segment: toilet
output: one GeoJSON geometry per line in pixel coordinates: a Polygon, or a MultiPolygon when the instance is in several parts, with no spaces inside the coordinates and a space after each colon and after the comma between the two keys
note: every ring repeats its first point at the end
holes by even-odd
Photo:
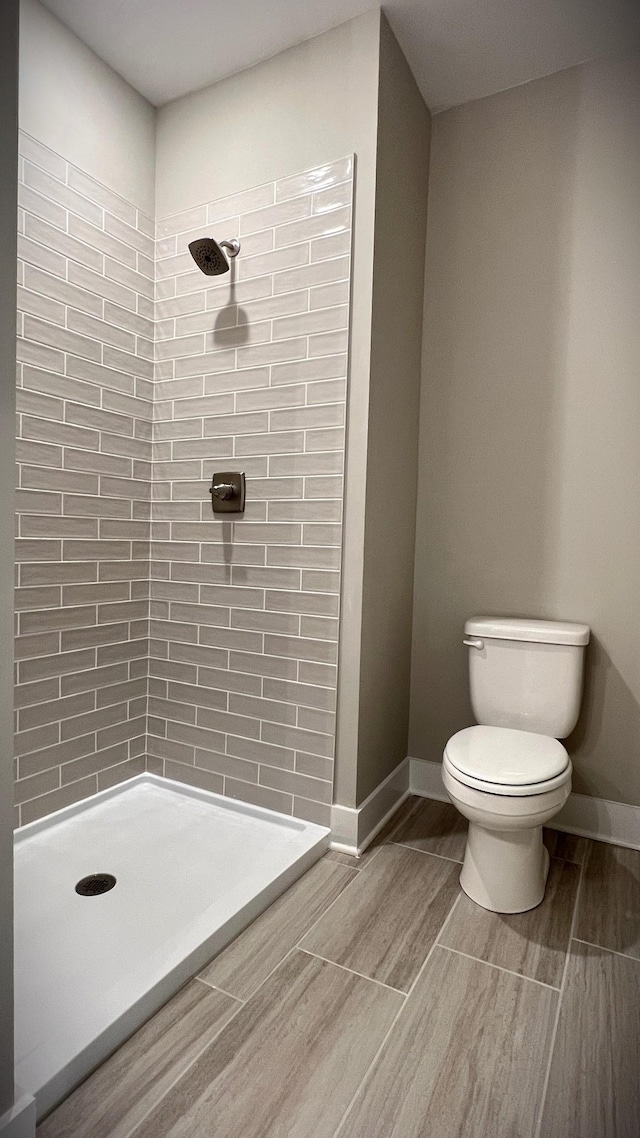
{"type": "Polygon", "coordinates": [[[559,740],[567,737],[576,725],[581,702],[584,653],[591,631],[583,624],[527,619],[481,617],[466,621],[464,644],[468,646],[471,702],[478,724],[455,733],[446,744],[443,759],[443,783],[451,801],[470,822],[460,883],[465,893],[480,906],[499,913],[518,913],[534,908],[543,900],[550,860],[542,839],[542,826],[555,816],[570,795],[572,767],[567,751],[559,740]]]}

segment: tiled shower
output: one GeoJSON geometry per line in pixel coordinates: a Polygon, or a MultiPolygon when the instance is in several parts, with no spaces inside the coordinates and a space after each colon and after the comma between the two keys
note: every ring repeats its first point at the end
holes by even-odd
{"type": "Polygon", "coordinates": [[[27,823],[143,770],[146,758],[149,562],[154,331],[153,311],[154,265],[153,220],[24,133],[20,138],[19,241],[17,573],[16,799],[21,824],[27,823]]]}
{"type": "Polygon", "coordinates": [[[353,160],[348,158],[158,220],[154,247],[152,219],[25,134],[21,138],[18,393],[18,450],[17,822],[25,823],[146,770],[325,825],[332,799],[347,378],[353,160]],[[200,235],[241,238],[242,252],[226,278],[204,278],[187,253],[187,242],[200,235]],[[246,514],[223,521],[213,516],[208,490],[214,470],[247,471],[246,514]]]}

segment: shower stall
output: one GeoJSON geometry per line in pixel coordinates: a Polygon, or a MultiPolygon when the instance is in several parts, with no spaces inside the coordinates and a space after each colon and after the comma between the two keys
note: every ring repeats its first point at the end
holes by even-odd
{"type": "Polygon", "coordinates": [[[17,774],[16,915],[17,1077],[43,1114],[328,848],[334,760],[348,342],[353,159],[345,158],[154,219],[32,136],[20,139],[17,609],[17,774]],[[231,478],[246,479],[246,501],[236,507],[231,478]]]}

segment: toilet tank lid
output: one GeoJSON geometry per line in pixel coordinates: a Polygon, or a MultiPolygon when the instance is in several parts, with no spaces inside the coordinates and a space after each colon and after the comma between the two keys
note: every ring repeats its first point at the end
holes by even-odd
{"type": "Polygon", "coordinates": [[[586,624],[519,618],[476,617],[466,620],[464,634],[490,639],[504,639],[518,641],[573,645],[585,645],[589,642],[590,628],[586,624]]]}

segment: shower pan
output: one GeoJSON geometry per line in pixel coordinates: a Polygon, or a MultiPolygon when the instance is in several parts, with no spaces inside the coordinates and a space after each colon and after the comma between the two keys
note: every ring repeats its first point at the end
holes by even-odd
{"type": "Polygon", "coordinates": [[[313,864],[329,845],[329,829],[146,774],[22,828],[16,836],[15,858],[16,1018],[16,1081],[35,1097],[39,1120],[45,1115],[196,972],[313,864]]]}

